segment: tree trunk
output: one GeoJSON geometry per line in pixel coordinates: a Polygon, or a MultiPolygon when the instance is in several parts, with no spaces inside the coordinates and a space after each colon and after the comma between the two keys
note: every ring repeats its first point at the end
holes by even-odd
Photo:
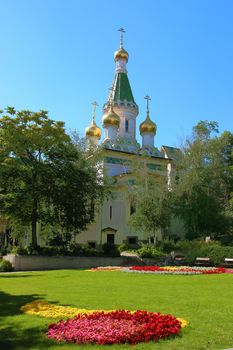
{"type": "Polygon", "coordinates": [[[37,246],[37,222],[36,220],[32,220],[32,244],[33,248],[36,248],[37,246]]]}
{"type": "Polygon", "coordinates": [[[37,247],[37,201],[38,200],[34,199],[33,207],[32,218],[32,247],[35,248],[37,247]]]}

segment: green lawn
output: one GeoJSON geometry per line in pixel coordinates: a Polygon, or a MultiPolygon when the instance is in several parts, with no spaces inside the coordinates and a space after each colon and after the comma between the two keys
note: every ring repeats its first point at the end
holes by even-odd
{"type": "Polygon", "coordinates": [[[70,270],[5,274],[0,274],[0,349],[6,350],[11,349],[75,349],[79,350],[94,349],[114,349],[155,350],[159,349],[174,350],[199,350],[203,349],[220,350],[233,347],[233,275],[228,274],[218,275],[183,276],[140,274],[130,274],[119,272],[93,272],[70,270]],[[190,322],[189,326],[181,332],[181,336],[156,343],[142,343],[135,346],[126,345],[104,346],[61,344],[47,340],[45,336],[46,327],[55,320],[21,314],[20,306],[37,299],[42,299],[62,305],[68,305],[82,308],[99,309],[144,309],[150,311],[159,311],[184,318],[190,322]]]}

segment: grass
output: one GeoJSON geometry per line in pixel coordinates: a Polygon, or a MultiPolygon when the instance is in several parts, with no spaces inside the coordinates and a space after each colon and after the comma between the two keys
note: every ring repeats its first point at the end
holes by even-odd
{"type": "Polygon", "coordinates": [[[105,349],[118,350],[128,349],[139,350],[156,350],[160,349],[173,350],[183,349],[187,350],[220,350],[233,347],[233,275],[228,274],[216,275],[183,276],[140,274],[130,274],[119,272],[92,272],[71,270],[0,274],[0,349],[8,350],[15,349],[42,349],[57,350],[61,349],[72,350],[101,350],[105,349]],[[181,332],[181,336],[156,343],[142,343],[135,346],[125,345],[102,346],[92,345],[61,344],[48,340],[45,335],[47,325],[54,322],[54,319],[47,319],[36,316],[23,315],[20,310],[20,306],[37,299],[41,299],[61,305],[68,305],[82,308],[99,309],[144,309],[150,311],[159,311],[184,318],[190,322],[189,326],[181,332]]]}

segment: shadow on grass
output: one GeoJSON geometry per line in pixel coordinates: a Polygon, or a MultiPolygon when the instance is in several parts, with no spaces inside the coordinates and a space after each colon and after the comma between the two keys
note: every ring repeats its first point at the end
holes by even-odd
{"type": "Polygon", "coordinates": [[[34,294],[32,295],[13,295],[5,293],[1,291],[0,292],[0,319],[5,316],[10,316],[19,315],[23,313],[20,311],[21,306],[22,306],[27,303],[29,303],[35,300],[44,298],[42,297],[44,296],[34,294]]]}
{"type": "Polygon", "coordinates": [[[58,346],[63,344],[56,343],[51,341],[46,338],[45,329],[43,330],[38,327],[34,327],[23,329],[16,328],[16,324],[11,324],[7,326],[2,328],[1,327],[0,349],[8,350],[31,349],[36,350],[43,349],[47,349],[52,346],[58,346]]]}
{"type": "MultiPolygon", "coordinates": [[[[39,299],[43,299],[43,296],[34,294],[30,295],[13,295],[0,291],[0,349],[4,350],[27,349],[47,349],[55,344],[54,342],[47,339],[45,334],[47,326],[47,322],[38,322],[38,326],[32,325],[27,321],[23,324],[23,328],[13,317],[6,322],[5,317],[24,315],[23,314],[20,309],[24,304],[29,303],[35,300],[39,299]]],[[[58,343],[56,346],[63,345],[58,343]]]]}
{"type": "Polygon", "coordinates": [[[5,274],[7,275],[5,275],[1,273],[0,278],[15,278],[13,279],[18,278],[26,278],[30,277],[31,278],[40,276],[42,276],[38,274],[36,275],[25,274],[21,274],[15,275],[17,274],[12,274],[12,275],[8,273],[5,274]]]}

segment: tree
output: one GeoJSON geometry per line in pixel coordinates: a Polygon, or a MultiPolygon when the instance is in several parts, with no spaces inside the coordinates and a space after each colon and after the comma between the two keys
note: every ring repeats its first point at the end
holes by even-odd
{"type": "Polygon", "coordinates": [[[166,173],[162,176],[155,176],[146,166],[146,159],[143,167],[141,161],[134,164],[133,172],[137,174],[135,184],[131,188],[130,194],[131,198],[136,204],[136,211],[130,216],[129,225],[136,230],[146,233],[148,236],[151,235],[156,236],[156,230],[165,230],[169,227],[171,218],[171,206],[170,193],[168,189],[166,173]]]}
{"type": "Polygon", "coordinates": [[[215,135],[218,133],[218,124],[215,122],[201,121],[193,128],[193,137],[187,140],[183,150],[183,158],[178,167],[179,176],[179,180],[177,184],[173,181],[174,210],[176,216],[180,217],[184,222],[187,232],[187,237],[191,239],[202,236],[211,235],[215,237],[222,233],[230,232],[232,225],[232,212],[230,208],[230,201],[233,190],[232,154],[233,138],[233,134],[226,131],[219,136],[215,135]]]}
{"type": "Polygon", "coordinates": [[[94,220],[94,203],[102,200],[104,193],[104,187],[94,160],[89,161],[86,156],[65,132],[64,123],[49,119],[46,111],[32,112],[27,110],[17,111],[9,106],[2,114],[0,121],[0,210],[3,215],[12,222],[23,225],[31,225],[32,239],[32,246],[37,247],[37,223],[55,225],[59,224],[62,229],[77,232],[84,229],[88,223],[94,220]]]}

